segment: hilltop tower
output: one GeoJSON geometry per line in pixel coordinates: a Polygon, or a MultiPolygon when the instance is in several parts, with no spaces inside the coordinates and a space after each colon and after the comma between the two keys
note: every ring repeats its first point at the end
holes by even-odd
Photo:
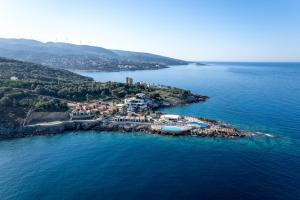
{"type": "Polygon", "coordinates": [[[126,77],[126,84],[131,85],[133,85],[133,79],[130,77],[126,77]]]}

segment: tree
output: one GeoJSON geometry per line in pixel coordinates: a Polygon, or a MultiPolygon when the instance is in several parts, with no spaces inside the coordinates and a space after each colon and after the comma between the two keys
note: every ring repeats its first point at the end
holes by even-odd
{"type": "Polygon", "coordinates": [[[58,94],[58,96],[62,97],[66,97],[68,95],[69,91],[67,88],[61,88],[63,89],[59,90],[57,94],[58,94]]]}
{"type": "Polygon", "coordinates": [[[151,97],[149,98],[155,99],[159,99],[160,98],[160,94],[156,92],[153,93],[152,92],[149,96],[151,97]]]}
{"type": "Polygon", "coordinates": [[[12,100],[8,97],[2,97],[0,100],[0,105],[3,106],[8,106],[12,105],[12,100]]]}

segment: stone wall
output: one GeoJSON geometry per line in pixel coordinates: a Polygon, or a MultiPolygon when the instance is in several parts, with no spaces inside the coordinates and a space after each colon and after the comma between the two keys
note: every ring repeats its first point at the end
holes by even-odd
{"type": "Polygon", "coordinates": [[[69,112],[32,112],[29,117],[27,121],[27,124],[29,124],[41,122],[61,121],[69,120],[70,116],[69,117],[69,112]]]}

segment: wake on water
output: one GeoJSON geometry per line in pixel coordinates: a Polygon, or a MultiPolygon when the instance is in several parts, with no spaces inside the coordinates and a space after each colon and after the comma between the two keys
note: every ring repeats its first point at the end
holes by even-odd
{"type": "Polygon", "coordinates": [[[256,132],[255,133],[251,133],[251,136],[256,137],[265,137],[272,138],[276,138],[276,136],[272,134],[268,133],[256,132]]]}

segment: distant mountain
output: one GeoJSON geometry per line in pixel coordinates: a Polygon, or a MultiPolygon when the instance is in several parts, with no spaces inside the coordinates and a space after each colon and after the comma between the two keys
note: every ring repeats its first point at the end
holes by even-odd
{"type": "Polygon", "coordinates": [[[23,61],[27,61],[36,63],[60,68],[71,69],[91,70],[108,71],[134,70],[157,69],[164,68],[170,65],[181,65],[188,64],[188,62],[158,55],[148,53],[134,52],[118,50],[112,50],[94,46],[84,45],[78,45],[66,43],[57,43],[51,42],[43,43],[35,40],[21,39],[4,39],[0,38],[0,57],[4,57],[23,61]]]}

